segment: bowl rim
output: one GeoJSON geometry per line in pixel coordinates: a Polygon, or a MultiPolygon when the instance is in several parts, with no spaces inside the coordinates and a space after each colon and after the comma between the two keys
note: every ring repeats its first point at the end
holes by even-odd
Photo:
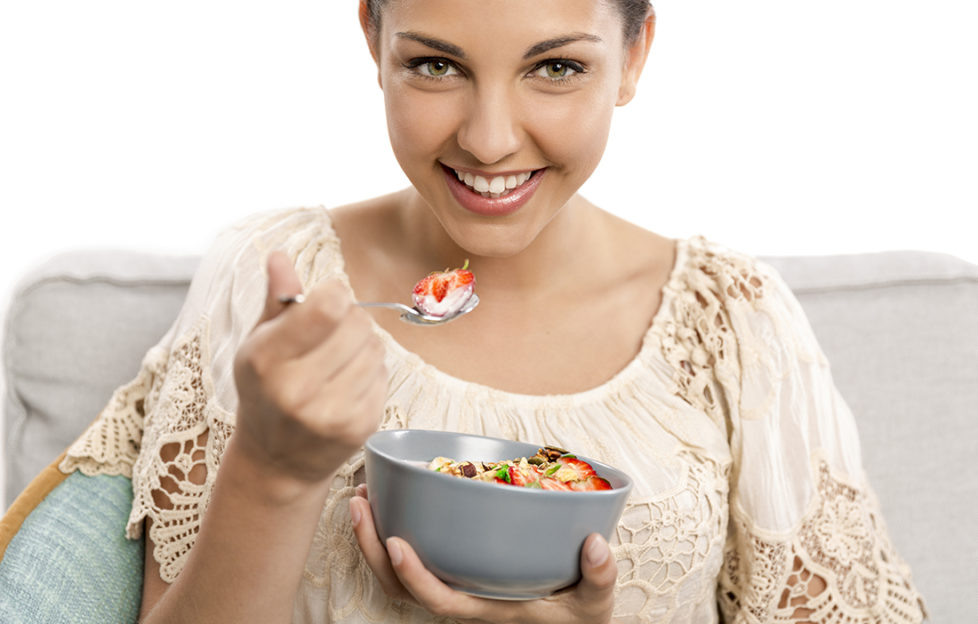
{"type": "MultiPolygon", "coordinates": [[[[560,497],[617,497],[630,494],[634,480],[626,473],[612,466],[586,456],[573,454],[592,465],[601,477],[603,470],[611,473],[624,484],[608,490],[588,491],[572,491],[550,490],[522,487],[501,487],[497,484],[469,479],[452,479],[451,483],[459,483],[458,487],[469,487],[461,484],[468,484],[480,487],[489,487],[501,492],[511,492],[519,496],[524,495],[560,497]]],[[[397,434],[410,436],[417,432],[423,435],[437,434],[449,437],[467,437],[506,443],[522,444],[539,448],[545,445],[484,435],[432,429],[412,428],[403,428],[377,431],[368,438],[364,446],[367,451],[389,462],[405,467],[419,475],[423,474],[445,478],[446,475],[441,475],[423,466],[393,455],[377,448],[377,438],[390,437],[397,434]]]]}

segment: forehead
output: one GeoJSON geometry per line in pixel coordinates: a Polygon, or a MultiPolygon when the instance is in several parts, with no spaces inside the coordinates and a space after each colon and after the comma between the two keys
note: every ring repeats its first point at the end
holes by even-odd
{"type": "Polygon", "coordinates": [[[524,49],[541,41],[574,34],[596,37],[606,46],[620,46],[623,37],[621,17],[612,4],[604,0],[389,0],[383,10],[381,21],[381,45],[392,43],[403,32],[418,33],[455,43],[463,48],[498,53],[509,51],[523,53],[524,49]]]}

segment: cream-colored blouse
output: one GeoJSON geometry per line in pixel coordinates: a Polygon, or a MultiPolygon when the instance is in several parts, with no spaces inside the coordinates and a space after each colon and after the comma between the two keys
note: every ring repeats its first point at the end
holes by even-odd
{"type": "MultiPolygon", "coordinates": [[[[834,386],[827,363],[799,305],[778,275],[767,265],[697,238],[679,242],[676,263],[638,355],[611,380],[585,392],[551,396],[517,395],[454,378],[426,364],[377,328],[386,345],[390,380],[383,428],[426,428],[452,430],[561,446],[618,467],[634,477],[635,487],[611,543],[619,567],[615,615],[622,622],[717,622],[721,612],[725,622],[790,622],[797,603],[814,610],[811,621],[840,623],[921,622],[924,609],[907,567],[894,550],[864,472],[853,417],[834,386]]],[[[325,208],[304,208],[255,215],[223,233],[202,262],[178,319],[164,338],[147,353],[137,378],[117,390],[99,418],[70,449],[61,469],[132,476],[134,498],[127,536],[138,537],[148,516],[162,577],[171,582],[180,572],[198,532],[227,440],[234,428],[237,401],[232,375],[233,355],[260,315],[265,297],[265,257],[276,248],[289,253],[306,288],[332,275],[348,282],[338,240],[325,208]],[[206,466],[206,478],[196,483],[188,477],[193,466],[206,466]],[[161,488],[163,476],[178,484],[161,488]]],[[[362,478],[363,457],[358,453],[338,473],[320,519],[295,605],[294,622],[439,622],[421,609],[389,601],[363,560],[351,531],[347,501],[362,478]]]]}

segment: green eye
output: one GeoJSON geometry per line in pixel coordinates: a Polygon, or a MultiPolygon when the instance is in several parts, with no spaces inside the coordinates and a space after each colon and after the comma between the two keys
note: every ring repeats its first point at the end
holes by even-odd
{"type": "Polygon", "coordinates": [[[532,73],[534,77],[551,81],[554,83],[560,83],[575,78],[579,74],[585,73],[585,69],[578,63],[574,61],[563,59],[552,59],[543,61],[536,65],[532,73]]]}
{"type": "Polygon", "coordinates": [[[545,67],[548,78],[562,78],[566,76],[569,70],[568,66],[561,62],[550,62],[545,67]]]}
{"type": "Polygon", "coordinates": [[[442,76],[447,75],[451,68],[450,64],[444,61],[437,60],[433,60],[426,63],[427,73],[432,76],[442,76]]]}

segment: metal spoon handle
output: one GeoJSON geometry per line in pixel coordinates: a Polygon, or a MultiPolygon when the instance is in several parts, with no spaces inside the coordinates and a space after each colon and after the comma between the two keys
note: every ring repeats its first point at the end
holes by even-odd
{"type": "MultiPolygon", "coordinates": [[[[384,302],[358,302],[357,305],[364,308],[384,308],[391,309],[412,314],[418,314],[417,310],[400,303],[384,302]]],[[[301,294],[282,296],[278,298],[279,302],[285,305],[296,304],[302,304],[305,300],[305,295],[301,294]]]]}
{"type": "Polygon", "coordinates": [[[418,314],[417,310],[401,303],[391,302],[358,302],[357,305],[364,308],[385,308],[399,311],[411,314],[418,314]]]}

